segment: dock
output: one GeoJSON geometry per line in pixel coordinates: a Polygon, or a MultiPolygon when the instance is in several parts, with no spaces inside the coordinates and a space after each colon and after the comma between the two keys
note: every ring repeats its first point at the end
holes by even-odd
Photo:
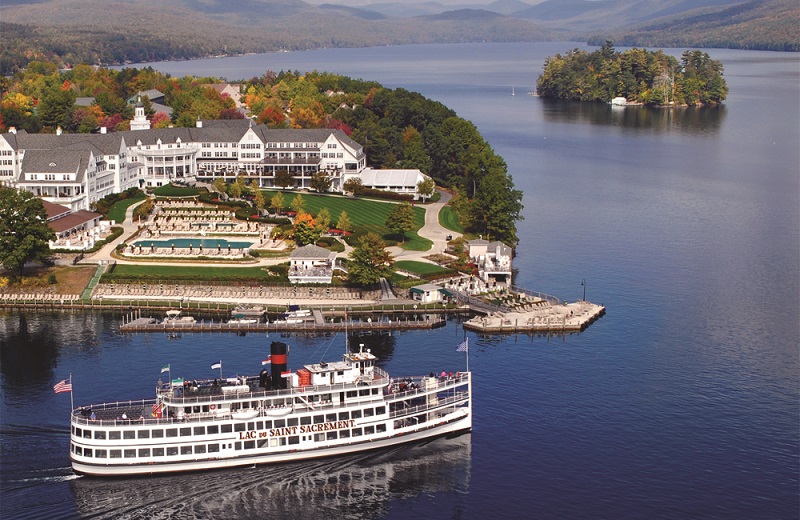
{"type": "Polygon", "coordinates": [[[552,305],[548,304],[531,311],[490,313],[483,316],[476,316],[462,324],[465,329],[483,333],[501,333],[536,332],[542,333],[555,332],[579,332],[583,330],[605,313],[605,307],[585,301],[552,305]]]}
{"type": "Polygon", "coordinates": [[[196,332],[231,332],[239,334],[254,333],[285,332],[300,332],[309,333],[332,332],[347,330],[356,332],[363,331],[379,331],[433,329],[446,326],[446,320],[444,316],[435,315],[423,320],[397,319],[382,319],[373,321],[349,320],[346,324],[342,321],[324,320],[311,320],[298,323],[231,323],[223,321],[169,322],[160,322],[152,318],[137,318],[120,324],[120,332],[163,332],[167,333],[196,332]]]}

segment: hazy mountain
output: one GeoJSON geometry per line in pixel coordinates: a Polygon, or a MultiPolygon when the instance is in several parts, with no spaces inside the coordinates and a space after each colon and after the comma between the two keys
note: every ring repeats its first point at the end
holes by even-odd
{"type": "Polygon", "coordinates": [[[389,2],[352,6],[362,0],[329,0],[318,6],[299,0],[172,0],[167,9],[160,0],[4,0],[0,7],[0,74],[23,68],[33,55],[51,55],[65,62],[113,63],[197,58],[203,56],[320,48],[455,42],[577,40],[598,42],[608,38],[620,45],[753,48],[763,49],[800,50],[800,2],[796,0],[549,0],[538,3],[534,0],[463,1],[389,2]]]}

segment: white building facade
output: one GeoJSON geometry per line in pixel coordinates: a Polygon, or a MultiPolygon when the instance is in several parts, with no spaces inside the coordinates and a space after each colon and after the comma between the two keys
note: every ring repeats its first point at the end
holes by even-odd
{"type": "Polygon", "coordinates": [[[193,128],[151,129],[143,121],[143,107],[137,105],[135,121],[139,129],[121,132],[92,134],[31,134],[13,129],[0,135],[0,184],[27,190],[51,202],[64,205],[75,211],[90,209],[92,203],[112,193],[118,193],[134,187],[160,187],[173,181],[196,180],[210,183],[220,177],[229,182],[242,175],[249,185],[254,179],[262,189],[276,187],[276,175],[291,177],[289,189],[306,189],[311,187],[312,176],[321,172],[331,180],[331,192],[341,192],[347,178],[366,176],[366,186],[402,193],[415,193],[417,183],[426,176],[417,170],[387,170],[388,174],[367,168],[367,159],[363,147],[340,130],[324,129],[272,129],[248,119],[201,121],[193,128]]]}

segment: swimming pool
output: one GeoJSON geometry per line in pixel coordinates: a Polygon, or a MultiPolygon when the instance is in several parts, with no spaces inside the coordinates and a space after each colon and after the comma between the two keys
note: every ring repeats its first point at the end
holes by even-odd
{"type": "Polygon", "coordinates": [[[220,238],[176,238],[172,239],[146,240],[140,240],[133,243],[135,247],[149,248],[153,247],[158,248],[166,248],[187,249],[191,248],[198,249],[201,247],[205,249],[244,249],[252,247],[253,243],[246,241],[230,241],[220,238]]]}

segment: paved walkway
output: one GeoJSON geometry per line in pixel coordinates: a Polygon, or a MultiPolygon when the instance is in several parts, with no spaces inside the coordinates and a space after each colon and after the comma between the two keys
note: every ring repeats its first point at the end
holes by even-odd
{"type": "MultiPolygon", "coordinates": [[[[439,222],[439,212],[453,196],[444,190],[437,190],[441,195],[439,201],[425,205],[425,223],[417,234],[432,241],[434,246],[427,251],[409,251],[397,246],[386,248],[397,260],[414,260],[429,263],[433,263],[423,257],[436,253],[441,253],[447,248],[447,235],[461,236],[441,226],[439,222]]],[[[118,245],[128,240],[132,234],[139,229],[139,224],[133,221],[133,212],[141,202],[130,206],[126,212],[125,221],[120,224],[123,229],[122,235],[96,252],[84,258],[80,264],[95,264],[101,261],[106,262],[116,261],[121,264],[172,265],[176,265],[176,262],[141,261],[133,259],[121,259],[112,257],[112,253],[118,245]]],[[[285,257],[277,257],[255,259],[251,262],[219,263],[219,265],[231,268],[276,265],[287,261],[289,255],[285,257]]],[[[209,266],[209,262],[188,262],[180,262],[180,265],[209,266]]],[[[338,255],[346,257],[353,248],[345,243],[345,251],[338,255]]]]}

